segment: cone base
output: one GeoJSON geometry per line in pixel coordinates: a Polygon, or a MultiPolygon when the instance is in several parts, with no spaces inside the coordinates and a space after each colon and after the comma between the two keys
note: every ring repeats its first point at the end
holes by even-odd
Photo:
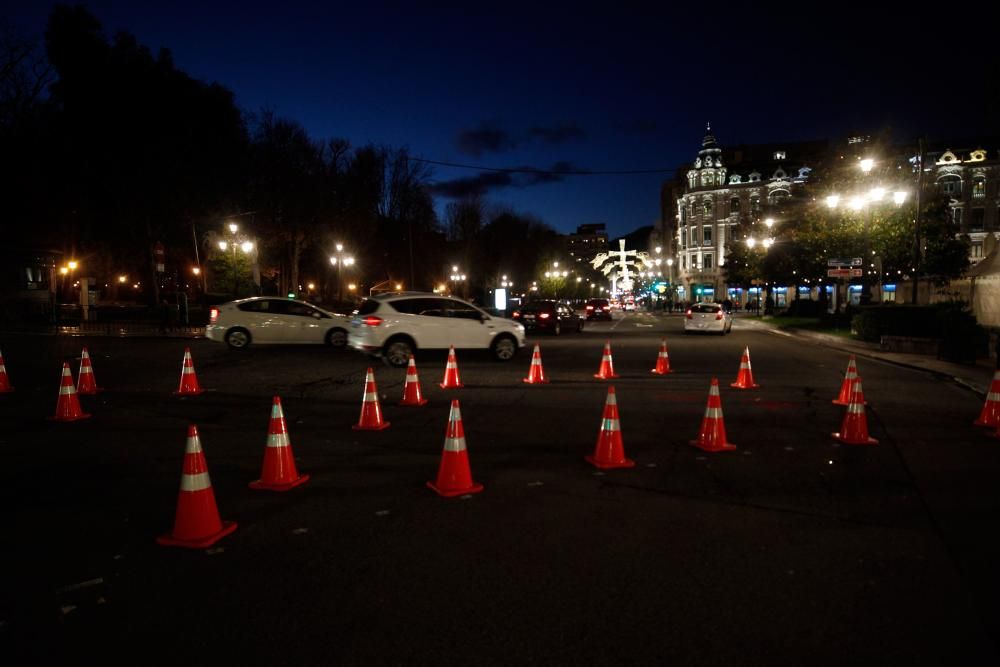
{"type": "Polygon", "coordinates": [[[50,421],[61,422],[70,422],[84,420],[92,417],[92,415],[88,413],[81,413],[80,415],[73,417],[66,417],[52,416],[46,418],[50,421]]]}
{"type": "Polygon", "coordinates": [[[730,383],[730,387],[740,389],[749,389],[758,388],[761,386],[758,384],[745,384],[738,382],[730,383]]]}
{"type": "Polygon", "coordinates": [[[399,402],[398,405],[403,406],[411,406],[415,407],[422,406],[428,403],[428,399],[421,399],[418,401],[408,401],[404,400],[399,402]]]}
{"type": "Polygon", "coordinates": [[[599,374],[594,374],[593,378],[600,379],[615,379],[621,377],[617,374],[603,374],[597,373],[599,374]]]}
{"type": "Polygon", "coordinates": [[[172,395],[179,396],[188,396],[199,395],[205,392],[203,389],[200,389],[196,391],[187,390],[183,391],[179,390],[172,392],[172,395]]]}
{"type": "Polygon", "coordinates": [[[650,372],[654,374],[660,375],[664,375],[673,373],[674,371],[671,369],[663,370],[659,370],[654,368],[650,372]]]}
{"type": "Polygon", "coordinates": [[[449,383],[439,383],[440,388],[445,389],[452,389],[463,388],[465,384],[459,383],[455,384],[449,383]]]}
{"type": "Polygon", "coordinates": [[[440,489],[435,482],[429,481],[426,482],[426,486],[442,497],[455,497],[463,495],[471,494],[480,492],[484,490],[484,486],[478,483],[474,483],[469,487],[461,489],[440,489]]]}
{"type": "Polygon", "coordinates": [[[737,447],[730,443],[724,443],[723,445],[709,446],[706,445],[699,440],[691,440],[688,444],[707,452],[713,452],[732,451],[737,449],[737,447]]]}
{"type": "Polygon", "coordinates": [[[605,462],[597,461],[595,457],[591,455],[584,456],[584,458],[587,462],[600,469],[606,469],[629,468],[635,467],[636,463],[632,460],[627,458],[620,462],[605,462]]]}
{"type": "Polygon", "coordinates": [[[845,444],[852,445],[874,445],[878,444],[878,440],[868,436],[867,440],[850,440],[845,437],[839,432],[831,433],[831,435],[834,439],[845,444]]]}
{"type": "Polygon", "coordinates": [[[255,490],[263,490],[281,492],[288,491],[307,482],[310,478],[310,474],[305,474],[300,476],[296,479],[290,482],[277,484],[266,484],[261,480],[257,480],[248,484],[248,488],[255,490]]]}
{"type": "Polygon", "coordinates": [[[997,420],[985,420],[981,418],[974,421],[973,424],[977,426],[982,426],[986,427],[995,428],[999,426],[997,420]]]}
{"type": "Polygon", "coordinates": [[[165,535],[156,538],[156,542],[162,546],[168,546],[197,549],[201,549],[209,547],[224,537],[234,532],[237,528],[237,522],[223,521],[221,530],[211,535],[201,538],[193,540],[183,540],[175,538],[171,535],[165,535]]]}
{"type": "Polygon", "coordinates": [[[546,379],[540,379],[542,380],[527,378],[522,378],[522,382],[526,384],[548,384],[550,380],[546,379]]]}
{"type": "Polygon", "coordinates": [[[352,425],[352,430],[357,431],[380,431],[390,427],[390,422],[385,421],[380,424],[376,425],[364,425],[360,423],[358,424],[352,425]]]}

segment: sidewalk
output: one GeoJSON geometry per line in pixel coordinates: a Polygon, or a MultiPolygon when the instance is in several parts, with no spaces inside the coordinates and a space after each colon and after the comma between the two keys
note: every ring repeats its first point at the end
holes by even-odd
{"type": "Polygon", "coordinates": [[[9,328],[2,330],[6,333],[33,335],[105,336],[125,337],[203,338],[205,334],[205,326],[177,326],[169,327],[164,331],[157,323],[135,322],[86,322],[79,325],[68,326],[60,325],[9,328]]]}
{"type": "Polygon", "coordinates": [[[779,329],[769,322],[753,316],[742,316],[735,320],[743,326],[750,328],[767,329],[777,334],[811,341],[821,345],[838,349],[858,356],[871,358],[932,373],[947,378],[984,396],[988,392],[995,369],[988,359],[979,359],[975,365],[960,364],[946,361],[927,355],[881,351],[878,344],[848,339],[838,336],[800,329],[779,329]]]}

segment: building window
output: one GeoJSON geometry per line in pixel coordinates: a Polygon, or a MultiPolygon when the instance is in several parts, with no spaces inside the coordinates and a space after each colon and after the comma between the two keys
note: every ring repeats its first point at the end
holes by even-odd
{"type": "Polygon", "coordinates": [[[790,195],[788,191],[783,189],[778,189],[771,192],[768,196],[769,204],[774,205],[778,203],[782,200],[788,198],[790,195]]]}
{"type": "Polygon", "coordinates": [[[972,189],[972,196],[975,198],[984,198],[986,194],[986,181],[985,176],[976,176],[973,178],[972,189]]]}
{"type": "Polygon", "coordinates": [[[754,213],[759,213],[761,209],[760,200],[760,196],[753,196],[750,201],[751,207],[751,211],[754,213]]]}
{"type": "Polygon", "coordinates": [[[697,231],[697,227],[692,226],[690,229],[690,244],[693,246],[698,244],[697,231]]]}
{"type": "Polygon", "coordinates": [[[985,215],[985,208],[971,208],[970,225],[969,231],[976,232],[980,232],[984,231],[985,215]]]}
{"type": "Polygon", "coordinates": [[[773,159],[777,161],[778,160],[782,160],[786,159],[786,152],[784,151],[775,151],[773,154],[773,159]]]}
{"type": "Polygon", "coordinates": [[[733,197],[730,201],[730,213],[738,213],[740,210],[740,199],[737,197],[733,197]]]}
{"type": "Polygon", "coordinates": [[[687,255],[685,254],[681,256],[682,264],[681,268],[684,270],[688,269],[687,268],[687,255]]]}
{"type": "Polygon", "coordinates": [[[952,220],[955,225],[960,227],[962,223],[962,207],[954,207],[952,210],[952,220]]]}
{"type": "Polygon", "coordinates": [[[703,212],[705,216],[711,216],[713,210],[712,201],[704,201],[702,207],[703,205],[703,212]]]}
{"type": "Polygon", "coordinates": [[[712,225],[706,225],[702,227],[703,231],[702,239],[703,245],[712,245],[712,225]]]}
{"type": "Polygon", "coordinates": [[[942,193],[953,196],[957,196],[961,194],[962,186],[962,182],[960,177],[953,174],[942,176],[938,181],[939,186],[941,189],[942,193]]]}
{"type": "Polygon", "coordinates": [[[688,179],[689,177],[689,189],[694,189],[696,186],[696,176],[694,173],[690,173],[688,179]]]}
{"type": "Polygon", "coordinates": [[[703,255],[703,269],[708,270],[713,269],[713,256],[710,252],[703,255]]]}
{"type": "Polygon", "coordinates": [[[971,243],[970,246],[970,258],[976,260],[983,258],[983,243],[971,243]]]}

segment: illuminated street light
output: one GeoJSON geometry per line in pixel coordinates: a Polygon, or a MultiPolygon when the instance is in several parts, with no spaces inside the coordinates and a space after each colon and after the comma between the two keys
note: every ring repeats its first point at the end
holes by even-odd
{"type": "Polygon", "coordinates": [[[856,211],[860,211],[864,207],[865,203],[865,199],[859,196],[853,196],[848,202],[848,206],[851,210],[856,211]]]}
{"type": "Polygon", "coordinates": [[[756,243],[757,242],[755,238],[751,237],[750,237],[746,239],[746,244],[749,248],[753,249],[755,247],[756,243]]]}
{"type": "Polygon", "coordinates": [[[235,223],[229,223],[228,226],[230,233],[235,234],[236,234],[239,228],[237,224],[235,223]]]}
{"type": "Polygon", "coordinates": [[[904,191],[896,191],[893,195],[893,199],[894,203],[898,206],[903,204],[906,200],[908,196],[908,193],[904,191]]]}
{"type": "Polygon", "coordinates": [[[65,267],[60,267],[59,271],[61,275],[67,275],[69,271],[68,267],[63,266],[65,267]]]}
{"type": "Polygon", "coordinates": [[[874,160],[870,158],[860,160],[859,165],[860,168],[866,175],[870,173],[874,165],[874,160]]]}
{"type": "Polygon", "coordinates": [[[886,189],[881,187],[876,187],[871,189],[868,195],[869,202],[878,202],[882,200],[886,193],[886,189]]]}
{"type": "Polygon", "coordinates": [[[240,246],[241,250],[245,253],[249,254],[254,248],[254,244],[249,241],[244,241],[240,246]]]}
{"type": "Polygon", "coordinates": [[[402,285],[401,283],[397,283],[395,284],[395,288],[397,291],[401,291],[403,286],[402,285]]]}
{"type": "Polygon", "coordinates": [[[72,260],[68,262],[68,268],[71,270],[76,270],[78,267],[78,262],[74,260],[72,260]]]}
{"type": "MultiPolygon", "coordinates": [[[[201,271],[200,267],[196,266],[192,268],[192,272],[195,276],[200,275],[201,271]]],[[[125,280],[121,280],[122,283],[125,280]]]]}
{"type": "Polygon", "coordinates": [[[770,218],[767,218],[763,221],[769,230],[772,228],[775,222],[774,219],[769,217],[770,218]]]}
{"type": "Polygon", "coordinates": [[[122,284],[126,283],[128,279],[127,280],[127,276],[123,274],[124,275],[119,275],[118,280],[119,283],[122,284]]]}
{"type": "Polygon", "coordinates": [[[219,241],[218,244],[218,248],[219,246],[220,250],[225,251],[228,249],[228,243],[225,241],[219,241]]]}
{"type": "Polygon", "coordinates": [[[315,288],[315,284],[311,282],[307,285],[308,290],[313,291],[315,288]]]}
{"type": "Polygon", "coordinates": [[[825,200],[826,206],[831,209],[836,208],[839,203],[840,199],[839,195],[828,195],[825,200]]]}

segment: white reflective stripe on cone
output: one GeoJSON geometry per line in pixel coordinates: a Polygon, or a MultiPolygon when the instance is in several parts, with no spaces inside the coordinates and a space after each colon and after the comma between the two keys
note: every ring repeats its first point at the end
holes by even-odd
{"type": "Polygon", "coordinates": [[[847,412],[854,414],[863,414],[865,411],[863,403],[850,403],[847,407],[847,412]]]}
{"type": "Polygon", "coordinates": [[[465,451],[466,448],[465,438],[445,438],[444,451],[456,452],[465,451]]]}
{"type": "Polygon", "coordinates": [[[992,402],[1000,401],[1000,393],[990,392],[987,396],[987,401],[992,402]]]}
{"type": "Polygon", "coordinates": [[[185,366],[182,371],[182,374],[194,374],[195,372],[193,366],[185,366]]]}
{"type": "Polygon", "coordinates": [[[191,492],[200,491],[211,488],[211,484],[208,472],[194,474],[182,474],[180,491],[186,491],[191,492]]]}
{"type": "Polygon", "coordinates": [[[717,385],[711,385],[709,395],[712,396],[719,396],[719,390],[717,385]]]}
{"type": "Polygon", "coordinates": [[[273,447],[277,448],[289,446],[289,441],[286,433],[279,433],[277,434],[269,434],[268,436],[267,447],[273,447]]]}
{"type": "Polygon", "coordinates": [[[612,419],[606,418],[602,420],[601,429],[605,431],[620,431],[620,419],[612,419]]]}
{"type": "Polygon", "coordinates": [[[367,392],[364,397],[364,402],[377,402],[378,398],[377,393],[373,392],[367,392]]]}
{"type": "Polygon", "coordinates": [[[195,454],[200,453],[203,451],[198,437],[192,437],[187,439],[186,446],[185,454],[195,454]]]}
{"type": "Polygon", "coordinates": [[[705,415],[706,418],[710,418],[719,419],[723,418],[723,413],[721,408],[706,408],[705,415]]]}
{"type": "Polygon", "coordinates": [[[60,386],[60,395],[70,395],[76,393],[75,389],[73,385],[67,385],[65,386],[60,386]]]}
{"type": "Polygon", "coordinates": [[[617,405],[616,394],[612,393],[608,393],[606,401],[606,405],[617,405]]]}

